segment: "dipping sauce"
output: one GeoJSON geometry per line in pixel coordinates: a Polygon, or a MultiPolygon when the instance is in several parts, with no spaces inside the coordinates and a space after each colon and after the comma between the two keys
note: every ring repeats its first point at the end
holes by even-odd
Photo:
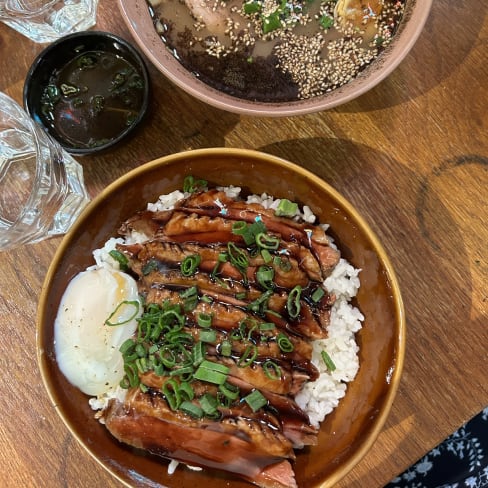
{"type": "Polygon", "coordinates": [[[96,50],[81,53],[53,73],[41,96],[41,107],[40,114],[44,124],[49,127],[68,145],[74,148],[91,148],[105,145],[136,123],[144,102],[144,79],[135,67],[127,60],[113,53],[96,50]]]}
{"type": "Polygon", "coordinates": [[[402,17],[406,0],[147,0],[156,30],[168,48],[179,62],[205,83],[232,96],[262,102],[280,102],[311,98],[322,95],[351,81],[382,52],[392,39],[402,17]]]}

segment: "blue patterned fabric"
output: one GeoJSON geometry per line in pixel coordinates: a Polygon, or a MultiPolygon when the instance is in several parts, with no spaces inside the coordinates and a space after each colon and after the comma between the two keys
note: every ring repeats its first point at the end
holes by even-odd
{"type": "Polygon", "coordinates": [[[465,424],[434,449],[388,484],[384,488],[488,488],[488,408],[485,409],[465,424]]]}

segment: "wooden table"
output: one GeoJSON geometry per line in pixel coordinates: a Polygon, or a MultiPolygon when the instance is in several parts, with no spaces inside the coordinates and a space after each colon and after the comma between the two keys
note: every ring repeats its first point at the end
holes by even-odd
{"type": "MultiPolygon", "coordinates": [[[[126,171],[152,159],[186,149],[220,146],[258,149],[292,160],[317,173],[351,200],[379,235],[398,273],[407,312],[408,338],[403,380],[389,418],[375,445],[362,461],[339,483],[339,487],[381,487],[488,404],[487,359],[488,329],[488,57],[488,27],[487,4],[478,0],[436,0],[423,34],[404,62],[380,85],[358,99],[333,110],[294,118],[272,119],[240,116],[211,108],[179,90],[150,66],[153,92],[150,114],[132,139],[109,153],[81,159],[89,192],[93,196],[126,171]]],[[[0,420],[0,486],[5,487],[117,487],[121,486],[76,443],[50,404],[39,375],[36,360],[36,305],[46,270],[61,239],[57,238],[0,255],[0,368],[1,374],[0,420]]],[[[0,89],[20,102],[26,71],[42,46],[31,42],[2,24],[0,28],[0,89]]],[[[111,31],[132,40],[112,0],[100,0],[97,29],[111,31]]]]}

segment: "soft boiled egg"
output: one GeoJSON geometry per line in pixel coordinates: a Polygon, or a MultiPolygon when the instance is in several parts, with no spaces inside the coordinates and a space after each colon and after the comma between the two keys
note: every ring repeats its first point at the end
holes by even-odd
{"type": "Polygon", "coordinates": [[[133,335],[137,327],[137,318],[142,314],[142,306],[139,298],[136,281],[129,275],[116,270],[105,268],[97,268],[78,273],[69,284],[63,295],[55,322],[55,353],[61,371],[70,382],[88,395],[100,396],[116,388],[124,375],[123,359],[119,349],[124,342],[133,335]]]}

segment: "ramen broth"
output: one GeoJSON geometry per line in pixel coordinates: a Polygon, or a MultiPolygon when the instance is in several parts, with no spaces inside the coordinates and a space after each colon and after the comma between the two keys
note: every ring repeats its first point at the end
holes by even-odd
{"type": "Polygon", "coordinates": [[[165,44],[179,62],[210,86],[236,97],[264,102],[280,102],[315,97],[336,89],[351,80],[377,57],[391,41],[402,17],[406,0],[373,0],[369,2],[357,0],[248,0],[147,0],[156,29],[165,44]]]}

